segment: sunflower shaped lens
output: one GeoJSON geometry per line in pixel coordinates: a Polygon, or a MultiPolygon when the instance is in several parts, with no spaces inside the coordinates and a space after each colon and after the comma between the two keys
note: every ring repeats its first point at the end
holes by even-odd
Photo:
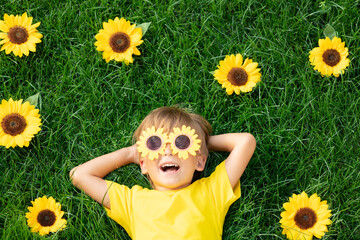
{"type": "Polygon", "coordinates": [[[171,149],[173,154],[178,154],[179,158],[186,159],[190,156],[188,155],[196,156],[196,151],[200,151],[200,145],[201,141],[198,137],[198,136],[195,132],[195,130],[188,126],[183,125],[181,128],[175,127],[173,128],[173,132],[170,133],[169,140],[171,149]]]}
{"type": "Polygon", "coordinates": [[[191,141],[189,137],[185,135],[178,135],[180,136],[176,137],[175,142],[175,146],[179,149],[183,150],[189,148],[189,147],[191,143],[191,141]]]}
{"type": "Polygon", "coordinates": [[[147,148],[153,151],[159,150],[162,145],[163,144],[161,138],[158,136],[151,136],[151,138],[150,136],[146,142],[146,144],[147,148]]]}
{"type": "Polygon", "coordinates": [[[150,128],[148,128],[142,132],[142,134],[139,138],[139,140],[135,143],[138,145],[137,148],[138,152],[141,153],[141,157],[146,157],[147,155],[150,160],[153,160],[159,157],[159,155],[160,155],[164,154],[165,150],[166,143],[168,138],[167,138],[166,134],[163,133],[163,129],[161,128],[157,129],[153,126],[150,128]]]}

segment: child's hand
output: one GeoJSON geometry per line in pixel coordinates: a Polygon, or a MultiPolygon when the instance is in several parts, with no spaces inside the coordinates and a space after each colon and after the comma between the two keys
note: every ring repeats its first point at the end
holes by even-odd
{"type": "Polygon", "coordinates": [[[132,154],[133,163],[138,164],[139,164],[139,154],[137,150],[137,144],[135,144],[131,146],[130,147],[132,154]]]}

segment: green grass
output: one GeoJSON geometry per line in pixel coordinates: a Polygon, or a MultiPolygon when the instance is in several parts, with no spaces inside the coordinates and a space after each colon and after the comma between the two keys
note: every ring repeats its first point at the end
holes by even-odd
{"type": "MultiPolygon", "coordinates": [[[[40,239],[39,235],[31,233],[26,224],[25,214],[31,201],[40,196],[52,196],[61,203],[68,223],[65,230],[49,236],[48,239],[129,239],[124,230],[107,217],[103,208],[73,186],[69,181],[68,172],[75,166],[95,157],[131,144],[131,136],[141,121],[151,110],[161,106],[178,104],[204,116],[213,126],[215,134],[230,132],[250,132],[257,138],[257,149],[242,178],[242,197],[230,209],[225,222],[223,239],[286,239],[279,224],[282,205],[294,193],[305,191],[309,194],[317,193],[322,199],[327,200],[332,212],[332,224],[323,239],[357,239],[360,234],[360,125],[360,80],[359,73],[360,37],[359,0],[325,1],[324,7],[320,7],[321,1],[225,1],[97,1],[93,0],[53,1],[12,1],[0,2],[0,14],[21,14],[25,11],[42,24],[37,28],[44,36],[36,51],[27,57],[20,58],[0,52],[0,99],[24,99],[38,92],[42,93],[39,107],[43,124],[42,129],[31,142],[28,148],[0,149],[0,239],[40,239]],[[128,66],[113,61],[107,64],[94,46],[94,38],[104,22],[117,17],[124,17],[134,23],[152,22],[140,48],[142,56],[135,56],[134,63],[128,66]],[[252,93],[228,96],[210,73],[226,55],[240,53],[259,63],[262,75],[262,83],[252,93]],[[309,51],[316,46],[319,38],[323,38],[323,28],[330,23],[349,49],[351,63],[344,75],[338,78],[325,78],[313,70],[308,61],[309,51]]],[[[135,184],[149,186],[137,166],[127,166],[110,174],[107,178],[131,186],[135,184]]],[[[223,153],[210,153],[205,176],[209,174],[227,155],[223,153]]]]}

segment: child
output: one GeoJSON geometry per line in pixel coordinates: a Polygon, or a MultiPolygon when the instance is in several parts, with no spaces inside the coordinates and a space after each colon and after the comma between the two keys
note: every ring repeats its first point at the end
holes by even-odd
{"type": "Polygon", "coordinates": [[[132,239],[163,239],[167,240],[182,239],[221,239],[224,220],[230,205],[240,197],[240,184],[239,180],[254,152],[256,143],[255,139],[250,133],[234,133],[211,136],[211,125],[202,117],[175,107],[161,107],[151,112],[143,121],[134,134],[136,144],[96,158],[78,166],[71,170],[70,174],[73,184],[105,207],[108,216],[123,226],[132,239]],[[136,185],[132,188],[102,179],[108,174],[118,168],[131,163],[140,164],[141,172],[148,175],[154,189],[150,190],[136,185]],[[217,166],[215,171],[208,177],[192,182],[195,171],[203,171],[208,157],[208,149],[215,151],[225,151],[230,153],[226,160],[217,166]]]}

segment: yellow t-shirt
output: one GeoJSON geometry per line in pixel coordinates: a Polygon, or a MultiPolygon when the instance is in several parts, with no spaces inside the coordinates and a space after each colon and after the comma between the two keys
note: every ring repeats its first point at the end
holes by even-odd
{"type": "Polygon", "coordinates": [[[222,162],[210,176],[196,181],[187,187],[179,190],[171,191],[164,191],[150,190],[136,185],[132,188],[109,181],[106,181],[109,189],[108,192],[110,200],[111,210],[105,208],[109,217],[113,219],[125,229],[132,239],[137,240],[174,240],[179,239],[183,240],[204,239],[208,240],[217,239],[221,239],[224,220],[230,205],[240,197],[240,182],[232,189],[225,166],[225,162],[222,162]]]}

